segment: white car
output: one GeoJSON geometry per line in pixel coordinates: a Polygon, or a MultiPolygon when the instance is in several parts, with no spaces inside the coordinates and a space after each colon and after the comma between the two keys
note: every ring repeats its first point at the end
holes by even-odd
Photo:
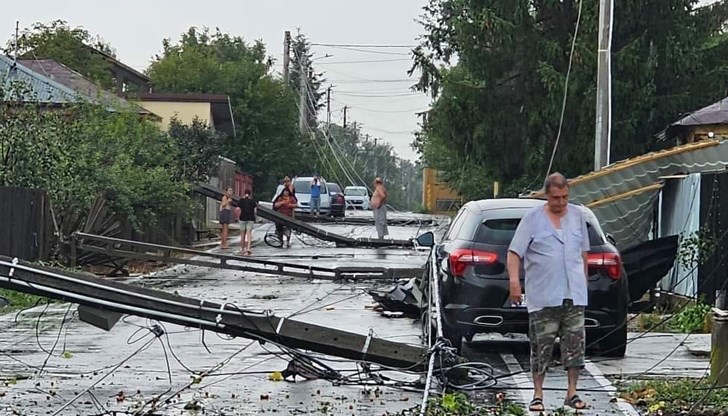
{"type": "MultiPolygon", "coordinates": [[[[301,213],[310,213],[311,208],[310,204],[311,198],[311,184],[313,180],[313,177],[298,177],[293,179],[293,184],[295,188],[295,195],[298,201],[298,205],[294,212],[301,213]]],[[[321,188],[320,205],[320,215],[329,215],[331,207],[331,199],[325,179],[320,177],[321,188]]]]}
{"type": "Polygon", "coordinates": [[[369,192],[367,188],[363,186],[349,186],[344,189],[344,195],[347,209],[356,209],[369,210],[371,209],[370,204],[369,192]]]}

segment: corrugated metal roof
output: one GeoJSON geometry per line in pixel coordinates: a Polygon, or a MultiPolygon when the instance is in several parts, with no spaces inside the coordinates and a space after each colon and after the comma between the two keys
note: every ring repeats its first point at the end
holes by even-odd
{"type": "Polygon", "coordinates": [[[613,235],[619,249],[627,248],[647,240],[652,224],[653,207],[663,186],[661,182],[625,194],[594,202],[586,205],[592,210],[599,220],[604,232],[613,235]]]}
{"type": "MultiPolygon", "coordinates": [[[[648,236],[653,207],[659,192],[657,185],[662,183],[662,177],[675,174],[702,173],[725,170],[728,166],[728,142],[716,139],[696,142],[648,154],[619,162],[597,171],[570,180],[570,201],[586,205],[595,204],[595,212],[606,231],[614,235],[620,248],[626,248],[646,240],[648,236]]],[[[541,198],[545,196],[541,190],[527,196],[541,198]]]]}
{"type": "Polygon", "coordinates": [[[672,126],[690,126],[703,125],[728,124],[728,97],[727,97],[719,101],[696,111],[690,113],[671,125],[672,126]]]}
{"type": "MultiPolygon", "coordinates": [[[[12,59],[0,54],[0,76],[4,91],[12,83],[18,81],[26,85],[29,89],[23,98],[27,101],[35,101],[47,104],[68,104],[77,101],[78,94],[69,88],[12,60],[12,59]]],[[[7,99],[8,92],[5,91],[6,96],[0,98],[7,99]]]]}
{"type": "Polygon", "coordinates": [[[31,70],[63,85],[90,101],[121,110],[129,110],[141,115],[151,115],[151,112],[137,105],[131,103],[123,98],[104,90],[93,82],[74,70],[52,59],[45,59],[37,60],[19,60],[18,63],[31,70]]]}

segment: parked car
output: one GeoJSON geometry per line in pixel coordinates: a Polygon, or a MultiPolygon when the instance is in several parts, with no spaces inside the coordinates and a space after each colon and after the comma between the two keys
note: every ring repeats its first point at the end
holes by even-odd
{"type": "MultiPolygon", "coordinates": [[[[293,183],[295,190],[295,194],[298,201],[298,206],[295,210],[296,213],[310,213],[311,187],[313,176],[308,176],[306,177],[298,177],[294,178],[293,183]]],[[[321,182],[320,211],[321,215],[329,215],[331,208],[331,198],[328,189],[326,180],[323,178],[319,178],[321,182]]]]}
{"type": "MultiPolygon", "coordinates": [[[[528,315],[525,305],[513,307],[509,298],[509,282],[506,266],[506,257],[509,244],[522,217],[529,209],[545,204],[543,200],[529,199],[491,199],[469,202],[461,208],[434,253],[438,262],[444,336],[459,350],[464,337],[469,342],[476,333],[492,332],[503,333],[528,333],[528,315]]],[[[677,236],[651,241],[628,251],[631,264],[624,264],[622,255],[616,248],[612,239],[604,233],[594,213],[588,208],[579,206],[586,215],[588,232],[591,248],[588,254],[588,304],[585,315],[587,345],[598,344],[603,355],[617,357],[625,355],[627,335],[626,319],[630,303],[637,300],[671,269],[677,252],[677,236]],[[631,288],[627,270],[635,283],[631,288]]],[[[523,296],[537,296],[526,292],[523,296]]]]}
{"type": "Polygon", "coordinates": [[[344,195],[346,202],[347,209],[358,209],[367,210],[371,209],[370,204],[369,192],[367,188],[363,186],[347,186],[344,190],[344,195]]]}
{"type": "Polygon", "coordinates": [[[331,201],[331,208],[330,213],[332,217],[345,217],[345,198],[343,193],[340,187],[337,183],[330,182],[327,183],[329,194],[331,201]]]}

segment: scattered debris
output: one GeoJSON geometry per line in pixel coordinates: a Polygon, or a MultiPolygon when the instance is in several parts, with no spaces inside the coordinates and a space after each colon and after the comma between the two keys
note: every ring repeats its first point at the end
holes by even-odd
{"type": "Polygon", "coordinates": [[[413,278],[403,284],[399,284],[387,291],[373,290],[369,291],[370,296],[386,311],[393,312],[399,312],[409,317],[420,318],[423,302],[423,296],[417,284],[418,279],[413,278]]]}
{"type": "Polygon", "coordinates": [[[395,318],[400,318],[405,317],[405,316],[404,312],[398,312],[382,311],[381,314],[383,316],[390,319],[395,318]]]}
{"type": "Polygon", "coordinates": [[[275,371],[268,375],[268,380],[277,382],[285,380],[281,372],[277,371],[275,371]]]}
{"type": "Polygon", "coordinates": [[[278,297],[277,295],[269,294],[267,295],[254,295],[249,299],[262,300],[271,300],[278,299],[278,297]]]}

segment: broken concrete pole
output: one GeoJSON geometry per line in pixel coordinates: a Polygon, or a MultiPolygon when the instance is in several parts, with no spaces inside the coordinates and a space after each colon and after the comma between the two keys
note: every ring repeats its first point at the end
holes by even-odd
{"type": "Polygon", "coordinates": [[[711,346],[711,368],[710,377],[713,383],[721,386],[728,385],[728,312],[713,309],[714,314],[713,318],[711,346]]]}

